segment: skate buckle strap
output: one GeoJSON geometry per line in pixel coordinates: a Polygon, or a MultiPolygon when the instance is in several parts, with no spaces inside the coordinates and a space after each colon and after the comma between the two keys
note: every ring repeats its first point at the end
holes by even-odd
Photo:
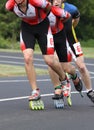
{"type": "Polygon", "coordinates": [[[56,85],[55,90],[57,89],[61,89],[61,85],[57,86],[56,85]]]}

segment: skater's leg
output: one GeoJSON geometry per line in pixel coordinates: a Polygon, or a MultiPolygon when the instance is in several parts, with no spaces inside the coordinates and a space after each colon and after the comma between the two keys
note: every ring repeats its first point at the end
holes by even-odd
{"type": "Polygon", "coordinates": [[[55,89],[55,87],[60,85],[61,81],[60,83],[59,77],[57,73],[50,68],[52,67],[48,67],[49,74],[53,85],[54,87],[55,89]]]}
{"type": "MultiPolygon", "coordinates": [[[[64,87],[66,86],[66,89],[67,93],[66,97],[68,97],[68,99],[70,99],[71,91],[70,92],[71,88],[70,90],[71,86],[69,85],[70,84],[68,79],[67,81],[67,77],[66,74],[65,74],[63,69],[60,62],[58,60],[54,60],[55,62],[54,63],[54,67],[56,62],[56,65],[57,63],[56,68],[58,68],[59,72],[61,75],[62,77],[62,73],[60,72],[63,72],[65,77],[63,78],[61,78],[59,74],[59,77],[55,71],[52,71],[55,69],[52,69],[50,65],[49,69],[49,73],[52,81],[54,85],[55,91],[55,95],[53,99],[55,99],[55,103],[57,104],[56,106],[58,107],[58,104],[63,104],[61,101],[61,100],[60,98],[60,102],[59,103],[59,98],[63,97],[62,96],[63,93],[64,93],[65,89],[64,87]],[[67,84],[64,84],[63,88],[63,92],[62,90],[60,87],[60,89],[56,89],[60,86],[61,87],[60,83],[61,85],[60,81],[60,79],[63,84],[63,82],[67,84]],[[58,65],[59,63],[60,67],[59,69],[58,65]],[[60,69],[61,67],[62,69],[60,69]]],[[[68,100],[68,103],[71,107],[71,101],[72,100],[68,100]]],[[[62,106],[64,105],[59,105],[62,106]]]]}
{"type": "Polygon", "coordinates": [[[67,97],[67,101],[69,106],[73,105],[72,104],[71,97],[71,87],[70,82],[67,76],[66,75],[66,79],[61,82],[60,83],[59,77],[49,66],[49,73],[53,84],[55,89],[55,93],[54,97],[56,104],[59,102],[58,98],[62,97],[62,93],[64,96],[65,97],[67,97]],[[56,101],[57,98],[58,101],[56,101]]]}
{"type": "Polygon", "coordinates": [[[56,72],[56,75],[57,73],[61,81],[65,80],[66,76],[64,71],[62,67],[61,66],[60,62],[59,62],[56,60],[54,60],[54,55],[51,55],[47,56],[49,55],[44,55],[44,59],[46,63],[52,70],[56,72]]]}
{"type": "Polygon", "coordinates": [[[91,90],[92,89],[91,85],[90,76],[88,71],[84,62],[84,58],[85,57],[81,56],[77,58],[76,63],[79,70],[81,74],[82,78],[87,90],[91,90]]]}
{"type": "Polygon", "coordinates": [[[70,73],[70,77],[72,80],[76,90],[80,92],[81,92],[83,88],[83,84],[81,80],[77,74],[76,69],[70,62],[66,62],[62,64],[63,69],[64,67],[65,73],[66,71],[69,75],[70,73]]]}
{"type": "MultiPolygon", "coordinates": [[[[59,77],[57,73],[50,67],[48,65],[48,69],[51,80],[54,86],[54,89],[57,85],[58,87],[61,83],[59,79],[59,77]]],[[[55,62],[57,60],[59,62],[58,58],[56,54],[55,52],[54,57],[55,62]]]]}
{"type": "Polygon", "coordinates": [[[84,62],[84,58],[85,57],[81,56],[77,58],[76,63],[78,68],[80,72],[84,83],[86,88],[87,94],[87,96],[92,100],[90,101],[94,102],[94,92],[93,92],[90,78],[89,72],[84,62]]]}
{"type": "Polygon", "coordinates": [[[35,110],[45,109],[44,108],[44,104],[42,100],[41,99],[40,93],[38,87],[37,88],[36,78],[36,74],[35,69],[33,63],[33,50],[31,49],[25,49],[23,52],[25,64],[25,67],[27,75],[31,88],[32,92],[30,96],[29,97],[29,105],[30,109],[35,110]]]}
{"type": "MultiPolygon", "coordinates": [[[[72,80],[77,91],[81,92],[83,87],[83,85],[79,77],[77,76],[76,69],[70,62],[61,62],[61,65],[64,71],[71,75],[72,79],[72,80]]],[[[60,83],[58,75],[49,67],[48,66],[49,73],[52,80],[52,82],[54,86],[55,87],[59,85],[60,83]]],[[[55,62],[57,60],[58,62],[58,58],[55,52],[54,58],[55,62]]]]}
{"type": "Polygon", "coordinates": [[[36,78],[36,74],[35,69],[33,63],[33,50],[31,49],[27,49],[23,51],[24,58],[25,64],[25,68],[29,82],[30,82],[30,85],[32,90],[36,90],[38,87],[37,88],[36,78]]]}

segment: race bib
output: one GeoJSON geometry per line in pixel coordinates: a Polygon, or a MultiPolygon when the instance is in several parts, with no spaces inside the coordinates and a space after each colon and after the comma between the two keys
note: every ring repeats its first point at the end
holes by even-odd
{"type": "Polygon", "coordinates": [[[81,47],[80,42],[73,44],[73,46],[77,55],[82,54],[83,53],[81,47]]]}
{"type": "Polygon", "coordinates": [[[50,34],[48,34],[47,37],[47,48],[54,48],[53,36],[50,34]]]}

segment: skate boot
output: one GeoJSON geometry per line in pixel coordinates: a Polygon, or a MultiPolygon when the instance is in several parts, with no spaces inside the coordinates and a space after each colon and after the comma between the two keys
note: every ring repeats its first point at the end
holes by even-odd
{"type": "Polygon", "coordinates": [[[66,80],[65,80],[61,82],[62,92],[65,98],[66,97],[67,98],[67,102],[69,106],[72,106],[71,93],[71,84],[70,83],[68,74],[66,74],[66,80]]]}
{"type": "Polygon", "coordinates": [[[81,97],[83,97],[82,91],[83,87],[83,84],[80,78],[77,76],[76,79],[72,79],[74,85],[76,90],[80,93],[81,97]]]}
{"type": "Polygon", "coordinates": [[[60,88],[55,88],[55,93],[53,97],[51,98],[54,100],[54,104],[55,108],[60,109],[60,108],[64,108],[64,101],[62,91],[61,94],[58,94],[56,93],[57,89],[61,91],[61,85],[60,87],[59,85],[60,88]]]}
{"type": "Polygon", "coordinates": [[[94,91],[92,90],[88,92],[87,95],[92,102],[94,103],[94,91]]]}
{"type": "Polygon", "coordinates": [[[41,98],[40,94],[39,89],[35,89],[37,90],[33,90],[31,94],[31,96],[29,96],[29,105],[30,109],[35,110],[43,110],[44,108],[44,104],[42,100],[41,99],[41,98]]]}

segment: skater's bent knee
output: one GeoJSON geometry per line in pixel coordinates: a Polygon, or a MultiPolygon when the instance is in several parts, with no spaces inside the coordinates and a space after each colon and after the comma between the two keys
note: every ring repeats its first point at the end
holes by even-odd
{"type": "Polygon", "coordinates": [[[33,58],[31,56],[27,56],[23,58],[25,59],[24,60],[26,64],[33,63],[33,58]]]}
{"type": "Polygon", "coordinates": [[[82,64],[79,66],[79,70],[84,73],[87,69],[85,65],[86,64],[82,64]]]}
{"type": "Polygon", "coordinates": [[[52,58],[52,60],[50,59],[45,61],[47,65],[51,67],[52,65],[53,67],[54,62],[52,58]]]}

